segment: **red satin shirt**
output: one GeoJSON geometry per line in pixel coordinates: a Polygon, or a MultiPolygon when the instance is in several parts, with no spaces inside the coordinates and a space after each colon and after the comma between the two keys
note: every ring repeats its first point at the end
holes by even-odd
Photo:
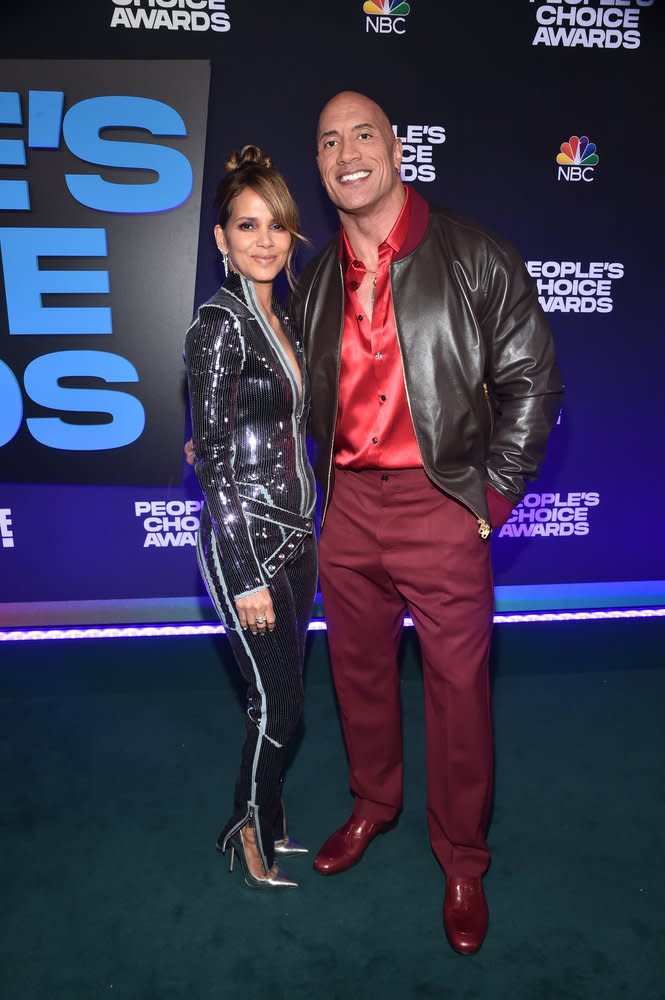
{"type": "Polygon", "coordinates": [[[366,272],[366,265],[356,258],[342,229],[342,250],[345,285],[344,318],[334,458],[336,466],[355,470],[380,468],[393,469],[422,467],[422,462],[410,416],[392,306],[389,272],[390,263],[402,247],[407,234],[411,212],[411,195],[407,187],[405,202],[391,231],[379,248],[374,304],[371,317],[366,316],[356,294],[366,272]]]}

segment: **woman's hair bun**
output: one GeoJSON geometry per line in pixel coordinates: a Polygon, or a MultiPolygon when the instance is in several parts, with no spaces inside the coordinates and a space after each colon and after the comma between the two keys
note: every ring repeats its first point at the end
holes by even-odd
{"type": "Polygon", "coordinates": [[[225,165],[226,172],[228,173],[249,166],[256,166],[266,168],[272,168],[272,161],[269,155],[263,154],[260,148],[255,145],[248,144],[243,146],[240,152],[233,151],[225,165]]]}

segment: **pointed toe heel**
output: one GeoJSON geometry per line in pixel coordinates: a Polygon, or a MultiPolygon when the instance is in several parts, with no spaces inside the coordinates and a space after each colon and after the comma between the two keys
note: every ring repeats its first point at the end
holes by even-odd
{"type": "Polygon", "coordinates": [[[276,857],[297,856],[307,855],[310,850],[291,838],[287,835],[281,840],[274,843],[274,852],[276,857]]]}
{"type": "Polygon", "coordinates": [[[242,831],[238,831],[237,835],[232,836],[229,840],[231,851],[229,872],[233,871],[234,861],[236,853],[240,862],[245,884],[249,887],[255,889],[273,889],[298,888],[298,883],[290,878],[278,868],[273,869],[268,875],[258,876],[253,873],[250,868],[242,835],[242,831]]]}

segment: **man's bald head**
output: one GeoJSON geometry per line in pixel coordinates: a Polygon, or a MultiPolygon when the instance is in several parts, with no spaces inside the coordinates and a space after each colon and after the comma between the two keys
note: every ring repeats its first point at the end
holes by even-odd
{"type": "Polygon", "coordinates": [[[381,131],[384,136],[390,141],[395,139],[390,121],[387,115],[377,102],[365,95],[355,91],[342,91],[331,98],[324,106],[321,111],[318,124],[317,144],[322,131],[322,122],[326,121],[330,115],[341,109],[352,107],[357,109],[362,118],[362,112],[365,108],[364,117],[373,122],[381,131]]]}

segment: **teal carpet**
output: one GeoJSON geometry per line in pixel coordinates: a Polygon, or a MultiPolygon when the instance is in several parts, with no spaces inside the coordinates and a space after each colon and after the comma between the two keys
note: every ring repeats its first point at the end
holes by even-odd
{"type": "MultiPolygon", "coordinates": [[[[408,635],[403,652],[405,743],[405,809],[396,830],[375,840],[359,867],[329,880],[314,874],[310,859],[291,859],[283,868],[301,881],[300,890],[275,894],[251,892],[213,849],[217,832],[227,817],[243,724],[242,695],[223,638],[7,643],[0,648],[0,757],[2,761],[0,995],[5,1000],[80,998],[242,998],[274,1000],[369,998],[665,1000],[665,876],[662,862],[665,822],[665,620],[550,626],[498,626],[493,660],[497,790],[490,839],[494,860],[485,881],[491,916],[489,936],[477,957],[460,957],[449,949],[442,928],[443,877],[429,848],[426,831],[422,687],[414,638],[408,635]]],[[[351,804],[324,634],[311,637],[306,676],[306,714],[287,780],[285,796],[292,834],[315,849],[346,817],[351,804]]]]}

